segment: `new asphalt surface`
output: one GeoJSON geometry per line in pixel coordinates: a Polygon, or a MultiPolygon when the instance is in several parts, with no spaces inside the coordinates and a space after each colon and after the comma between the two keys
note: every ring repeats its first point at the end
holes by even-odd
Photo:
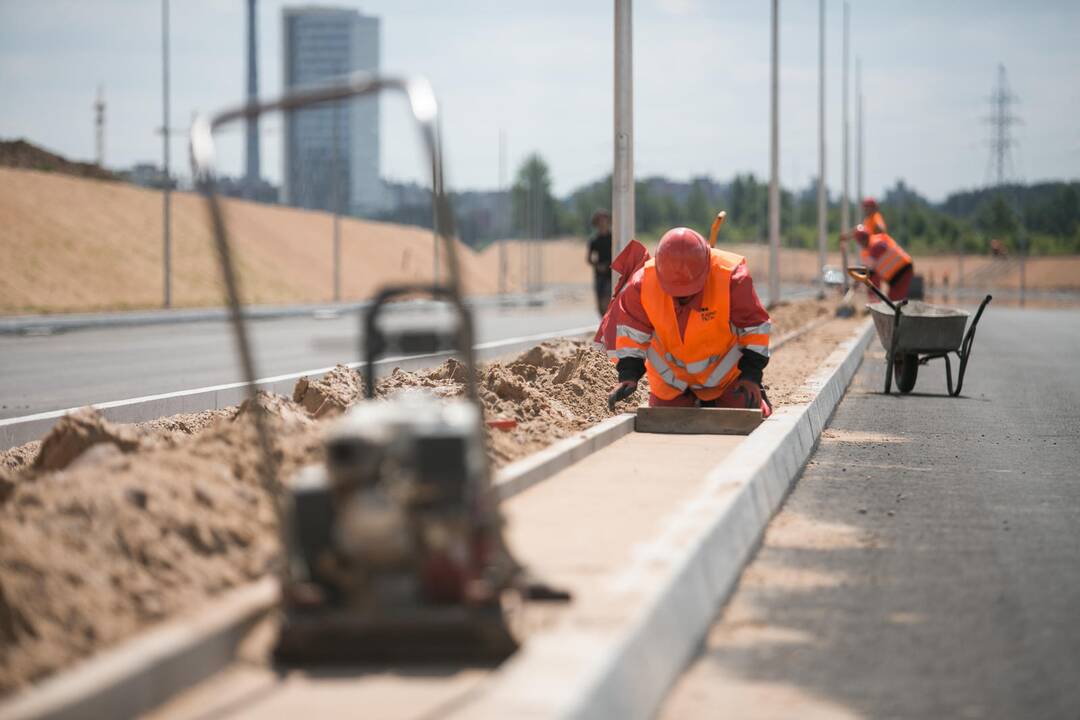
{"type": "Polygon", "coordinates": [[[772,521],[762,547],[704,641],[703,650],[672,691],[660,715],[667,718],[774,718],[861,717],[884,718],[1080,718],[1080,377],[1080,313],[1073,311],[1024,311],[990,306],[980,324],[962,398],[945,397],[944,362],[923,366],[913,394],[883,396],[884,353],[875,342],[785,506],[772,521]]]}
{"type": "MultiPolygon", "coordinates": [[[[101,402],[242,381],[230,324],[222,321],[177,324],[96,328],[42,336],[0,335],[0,419],[101,402]]],[[[360,360],[360,320],[357,314],[340,314],[258,320],[250,322],[258,376],[265,377],[360,360]]],[[[481,307],[474,310],[475,340],[479,343],[597,324],[597,314],[588,307],[555,305],[532,308],[481,307]]]]}

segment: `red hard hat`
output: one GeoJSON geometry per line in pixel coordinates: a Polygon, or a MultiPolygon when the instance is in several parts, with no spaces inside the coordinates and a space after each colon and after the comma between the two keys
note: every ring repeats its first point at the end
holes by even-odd
{"type": "Polygon", "coordinates": [[[665,293],[674,297],[685,297],[697,294],[704,288],[710,267],[710,248],[704,237],[692,229],[681,227],[668,230],[662,237],[657,248],[655,266],[660,284],[665,293]]]}
{"type": "Polygon", "coordinates": [[[868,242],[870,236],[864,225],[860,224],[854,229],[854,236],[856,240],[864,244],[868,242]]]}
{"type": "Polygon", "coordinates": [[[877,202],[875,198],[871,196],[868,196],[863,199],[862,204],[865,207],[877,208],[877,202]]]}

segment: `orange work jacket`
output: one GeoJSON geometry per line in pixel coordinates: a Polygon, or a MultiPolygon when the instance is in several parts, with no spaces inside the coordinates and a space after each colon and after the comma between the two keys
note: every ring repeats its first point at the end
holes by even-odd
{"type": "MultiPolygon", "coordinates": [[[[674,299],[662,290],[653,259],[644,266],[641,288],[642,304],[654,329],[646,354],[646,368],[652,393],[665,400],[674,399],[689,389],[703,401],[718,398],[739,375],[738,363],[742,354],[740,338],[730,320],[730,276],[744,258],[734,253],[713,249],[711,253],[711,265],[702,297],[700,310],[691,313],[686,325],[684,334],[680,334],[674,306],[674,299]]],[[[742,337],[743,344],[757,342],[761,338],[742,337]]],[[[767,347],[767,334],[762,342],[767,347]]]]}
{"type": "Polygon", "coordinates": [[[887,232],[886,224],[880,211],[876,211],[863,219],[863,224],[868,233],[871,235],[887,232]]]}
{"type": "Polygon", "coordinates": [[[864,264],[871,272],[875,273],[887,282],[891,282],[898,272],[903,268],[912,263],[911,256],[899,246],[892,237],[885,233],[870,236],[867,246],[860,251],[864,264]],[[884,249],[879,249],[880,244],[884,244],[884,249]]]}

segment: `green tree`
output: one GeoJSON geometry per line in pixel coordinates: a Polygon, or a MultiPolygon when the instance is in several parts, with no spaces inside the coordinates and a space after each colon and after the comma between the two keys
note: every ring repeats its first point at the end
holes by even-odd
{"type": "Polygon", "coordinates": [[[1005,240],[1007,244],[1013,245],[1018,227],[1016,217],[1002,193],[996,193],[988,200],[983,201],[976,213],[975,222],[977,228],[988,235],[1005,240]]]}
{"type": "Polygon", "coordinates": [[[535,152],[527,157],[517,171],[511,194],[513,231],[521,236],[542,238],[547,237],[561,229],[563,219],[560,210],[551,192],[551,181],[548,164],[535,152]]]}

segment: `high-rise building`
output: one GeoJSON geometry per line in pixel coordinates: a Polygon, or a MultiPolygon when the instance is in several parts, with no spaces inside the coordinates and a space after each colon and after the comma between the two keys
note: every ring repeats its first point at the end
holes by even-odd
{"type": "MultiPolygon", "coordinates": [[[[379,99],[374,96],[286,113],[284,121],[283,176],[283,201],[293,206],[361,214],[380,209],[383,203],[379,156],[379,99]]],[[[357,10],[317,6],[283,8],[284,85],[286,90],[321,83],[357,71],[379,71],[380,20],[376,17],[362,15],[357,10]]]]}

